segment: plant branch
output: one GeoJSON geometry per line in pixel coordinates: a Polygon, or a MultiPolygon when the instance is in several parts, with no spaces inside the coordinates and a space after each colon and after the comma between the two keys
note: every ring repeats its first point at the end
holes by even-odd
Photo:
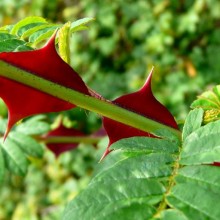
{"type": "Polygon", "coordinates": [[[108,101],[95,98],[81,93],[74,90],[55,83],[30,73],[26,71],[7,63],[3,61],[0,61],[0,75],[7,78],[18,82],[36,89],[44,92],[53,96],[71,103],[80,107],[91,111],[114,120],[133,127],[146,132],[153,133],[161,129],[167,129],[173,133],[180,138],[182,133],[178,130],[158,122],[128,110],[114,104],[108,101]]]}
{"type": "Polygon", "coordinates": [[[102,138],[101,137],[97,137],[87,136],[89,137],[81,136],[51,136],[47,137],[36,137],[35,139],[46,144],[59,143],[80,143],[95,144],[99,142],[102,138]]]}

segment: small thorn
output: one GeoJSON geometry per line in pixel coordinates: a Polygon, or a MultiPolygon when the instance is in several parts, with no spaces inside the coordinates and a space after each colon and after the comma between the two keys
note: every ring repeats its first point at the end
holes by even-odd
{"type": "Polygon", "coordinates": [[[108,150],[110,149],[108,147],[106,150],[99,161],[100,164],[102,161],[112,150],[108,150]]]}

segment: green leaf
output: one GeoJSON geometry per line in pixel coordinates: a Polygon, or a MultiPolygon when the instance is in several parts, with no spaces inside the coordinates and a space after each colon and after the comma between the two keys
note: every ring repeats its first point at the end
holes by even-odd
{"type": "Polygon", "coordinates": [[[170,209],[166,210],[161,213],[161,218],[159,219],[164,220],[188,220],[188,219],[181,211],[173,209],[170,209]]]}
{"type": "Polygon", "coordinates": [[[0,42],[6,40],[10,39],[14,39],[17,38],[13,35],[6,33],[1,33],[0,31],[0,42]]]}
{"type": "Polygon", "coordinates": [[[126,151],[132,152],[133,151],[143,151],[148,153],[155,152],[167,152],[165,151],[172,153],[178,152],[178,146],[176,143],[169,140],[160,139],[143,137],[136,138],[138,137],[131,137],[133,138],[129,138],[123,139],[119,142],[114,143],[111,147],[110,149],[115,150],[120,149],[126,151]]]}
{"type": "Polygon", "coordinates": [[[211,91],[207,91],[198,96],[198,99],[194,101],[191,105],[192,108],[197,108],[199,107],[204,109],[205,111],[204,115],[204,119],[203,121],[205,124],[210,122],[215,121],[220,119],[220,85],[218,85],[214,87],[213,88],[211,91]]]}
{"type": "Polygon", "coordinates": [[[4,135],[5,131],[7,127],[7,119],[4,119],[0,118],[0,134],[3,135],[4,135]]]}
{"type": "Polygon", "coordinates": [[[183,213],[186,216],[182,219],[219,219],[220,213],[219,207],[220,181],[220,176],[219,167],[209,166],[202,165],[204,166],[188,166],[180,169],[175,179],[176,181],[176,185],[172,189],[167,198],[168,199],[168,203],[171,207],[175,208],[183,213]]]}
{"type": "Polygon", "coordinates": [[[34,16],[32,17],[28,17],[20,21],[16,24],[13,27],[10,33],[13,35],[17,35],[19,30],[23,27],[27,25],[33,24],[36,23],[46,23],[46,20],[45,19],[41,17],[34,16]]]}
{"type": "Polygon", "coordinates": [[[27,44],[25,45],[21,45],[17,47],[14,51],[15,52],[24,51],[28,51],[33,50],[33,48],[29,46],[27,44]]]}
{"type": "Polygon", "coordinates": [[[90,22],[96,20],[93,18],[82,18],[84,19],[80,19],[76,21],[71,23],[70,30],[71,33],[78,31],[87,29],[86,23],[87,24],[90,22]]]}
{"type": "Polygon", "coordinates": [[[122,217],[126,216],[125,219],[143,219],[144,215],[148,219],[156,209],[152,206],[158,203],[162,197],[165,189],[161,184],[154,180],[148,180],[139,178],[141,179],[129,179],[129,185],[127,180],[113,181],[99,181],[90,185],[89,186],[86,191],[85,191],[71,203],[67,207],[64,213],[63,219],[67,220],[74,219],[82,219],[80,220],[93,219],[99,220],[108,219],[113,219],[117,216],[117,219],[123,219],[122,217]],[[134,212],[136,207],[139,210],[144,208],[146,212],[134,212]],[[131,208],[132,209],[129,211],[130,217],[127,212],[131,208]]]}
{"type": "Polygon", "coordinates": [[[182,151],[180,155],[181,158],[180,163],[183,165],[188,165],[201,164],[201,163],[205,164],[209,164],[211,163],[220,161],[220,129],[220,121],[216,121],[218,122],[213,122],[206,125],[198,129],[189,135],[186,139],[184,143],[182,151]]]}
{"type": "Polygon", "coordinates": [[[45,28],[50,28],[54,26],[58,27],[56,26],[58,25],[51,24],[45,23],[47,24],[40,24],[31,28],[27,30],[21,35],[21,39],[24,39],[30,36],[36,32],[42,30],[47,29],[45,28]]]}
{"type": "Polygon", "coordinates": [[[29,120],[23,122],[16,127],[16,131],[27,135],[36,135],[43,134],[47,133],[50,129],[50,125],[47,123],[40,120],[44,119],[44,116],[39,116],[41,115],[34,117],[29,119],[29,120]]]}
{"type": "Polygon", "coordinates": [[[196,110],[191,111],[186,119],[185,125],[183,129],[182,136],[183,136],[183,140],[185,140],[187,136],[193,132],[194,131],[201,127],[201,125],[203,120],[203,116],[204,112],[203,109],[199,108],[194,109],[196,110]]]}
{"type": "Polygon", "coordinates": [[[12,131],[10,133],[8,138],[17,144],[18,147],[29,156],[38,157],[42,157],[43,153],[43,149],[41,145],[35,140],[29,136],[23,134],[18,132],[12,131]]]}
{"type": "Polygon", "coordinates": [[[91,183],[98,181],[110,181],[115,180],[126,179],[128,180],[134,178],[152,178],[167,177],[171,175],[172,173],[172,169],[170,165],[172,163],[175,161],[173,157],[171,155],[163,153],[153,153],[155,154],[150,154],[134,156],[123,159],[122,160],[117,162],[110,167],[106,170],[96,175],[91,181],[91,183]]]}
{"type": "Polygon", "coordinates": [[[59,26],[60,25],[53,25],[55,26],[45,28],[34,33],[29,37],[29,41],[31,42],[33,47],[35,47],[40,43],[46,40],[51,37],[54,32],[59,26]]]}
{"type": "Polygon", "coordinates": [[[180,140],[180,137],[176,134],[175,134],[169,130],[168,129],[164,129],[164,128],[162,129],[157,129],[157,130],[153,132],[151,132],[155,135],[164,139],[162,140],[166,140],[165,139],[169,141],[174,142],[177,144],[179,144],[180,140]]]}
{"type": "Polygon", "coordinates": [[[136,137],[124,139],[114,143],[110,148],[114,151],[98,166],[104,166],[98,169],[98,171],[91,181],[88,187],[73,200],[69,204],[64,211],[63,219],[67,220],[74,219],[92,219],[97,220],[105,219],[109,220],[114,219],[134,219],[190,220],[194,219],[207,220],[205,219],[215,220],[220,219],[219,199],[220,197],[220,168],[217,166],[212,166],[213,162],[220,161],[220,121],[210,123],[204,126],[201,126],[203,114],[203,109],[194,109],[188,116],[185,123],[183,136],[185,140],[181,146],[179,142],[174,139],[163,139],[136,137]],[[146,186],[142,188],[142,183],[146,186]],[[156,191],[152,186],[156,187],[156,191]]]}
{"type": "Polygon", "coordinates": [[[12,29],[14,25],[6,25],[1,27],[0,26],[0,31],[4,33],[9,33],[12,29]]]}
{"type": "Polygon", "coordinates": [[[0,44],[0,52],[9,52],[14,51],[21,46],[24,46],[25,43],[27,43],[21,40],[15,39],[6,39],[8,40],[1,41],[0,44]]]}
{"type": "MultiPolygon", "coordinates": [[[[162,199],[161,194],[165,192],[163,187],[160,182],[154,180],[158,178],[164,180],[172,174],[172,169],[171,165],[175,162],[175,156],[171,156],[178,148],[170,141],[165,141],[162,147],[160,147],[161,141],[160,139],[145,138],[141,137],[124,139],[113,144],[111,149],[119,149],[114,152],[119,160],[117,161],[109,160],[114,164],[107,163],[104,169],[100,169],[99,173],[93,178],[88,188],[82,193],[67,207],[63,219],[79,219],[79,215],[83,219],[93,218],[94,219],[145,219],[143,218],[149,219],[156,212],[156,208],[152,206],[156,204],[162,199]],[[123,156],[123,153],[122,149],[126,149],[125,154],[131,153],[130,156],[123,156]],[[144,147],[144,141],[150,145],[146,150],[144,147]],[[95,198],[95,201],[90,202],[90,198],[95,198]],[[85,205],[86,204],[93,205],[90,208],[85,205]],[[131,154],[138,151],[138,154],[131,154]],[[121,198],[122,194],[125,198],[121,198]],[[86,211],[87,210],[86,214],[82,214],[86,211]],[[175,147],[173,150],[171,146],[175,147]],[[144,188],[141,187],[143,183],[144,188]]],[[[113,157],[110,153],[109,157],[113,157]]]]}
{"type": "MultiPolygon", "coordinates": [[[[5,161],[6,166],[9,171],[15,174],[23,176],[26,174],[28,166],[28,162],[25,156],[25,155],[16,144],[12,140],[8,139],[6,140],[5,140],[4,144],[0,144],[0,145],[2,149],[5,161]]],[[[0,141],[3,141],[2,138],[0,141]]]]}
{"type": "Polygon", "coordinates": [[[59,39],[58,43],[59,47],[59,53],[61,57],[66,63],[70,63],[70,50],[69,46],[70,30],[70,22],[67,22],[59,31],[59,39]]]}
{"type": "Polygon", "coordinates": [[[202,186],[199,181],[197,184],[193,183],[178,184],[174,186],[167,199],[170,206],[177,208],[175,209],[180,209],[188,218],[189,219],[219,219],[220,216],[219,201],[220,194],[218,189],[218,193],[210,190],[205,187],[202,186]]]}
{"type": "Polygon", "coordinates": [[[35,22],[37,23],[32,23],[24,26],[19,29],[17,33],[17,35],[21,38],[22,35],[31,29],[33,29],[34,28],[45,24],[45,22],[35,22]]]}
{"type": "Polygon", "coordinates": [[[5,164],[3,155],[1,147],[0,148],[0,184],[3,182],[5,173],[5,164]]]}

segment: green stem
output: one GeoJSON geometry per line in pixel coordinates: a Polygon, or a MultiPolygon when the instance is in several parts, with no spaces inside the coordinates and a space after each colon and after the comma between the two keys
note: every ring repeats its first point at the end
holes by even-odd
{"type": "Polygon", "coordinates": [[[102,138],[100,137],[96,137],[74,136],[51,136],[47,137],[36,137],[37,140],[42,142],[46,144],[50,144],[55,143],[55,144],[59,143],[80,143],[95,144],[99,142],[102,138]]]}
{"type": "Polygon", "coordinates": [[[167,129],[179,137],[181,136],[180,131],[158,122],[123,108],[105,100],[101,100],[81,93],[74,90],[55,83],[47,80],[23,70],[19,68],[9,64],[3,61],[0,61],[0,76],[2,76],[42,91],[53,96],[71,103],[80,107],[91,111],[114,120],[133,127],[146,132],[153,133],[161,129],[167,129]]]}

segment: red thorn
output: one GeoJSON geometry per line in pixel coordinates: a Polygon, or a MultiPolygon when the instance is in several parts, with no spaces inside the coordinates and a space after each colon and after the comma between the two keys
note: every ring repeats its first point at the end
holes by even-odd
{"type": "Polygon", "coordinates": [[[109,148],[107,148],[99,161],[99,163],[103,161],[103,159],[113,150],[109,150],[109,148]]]}

